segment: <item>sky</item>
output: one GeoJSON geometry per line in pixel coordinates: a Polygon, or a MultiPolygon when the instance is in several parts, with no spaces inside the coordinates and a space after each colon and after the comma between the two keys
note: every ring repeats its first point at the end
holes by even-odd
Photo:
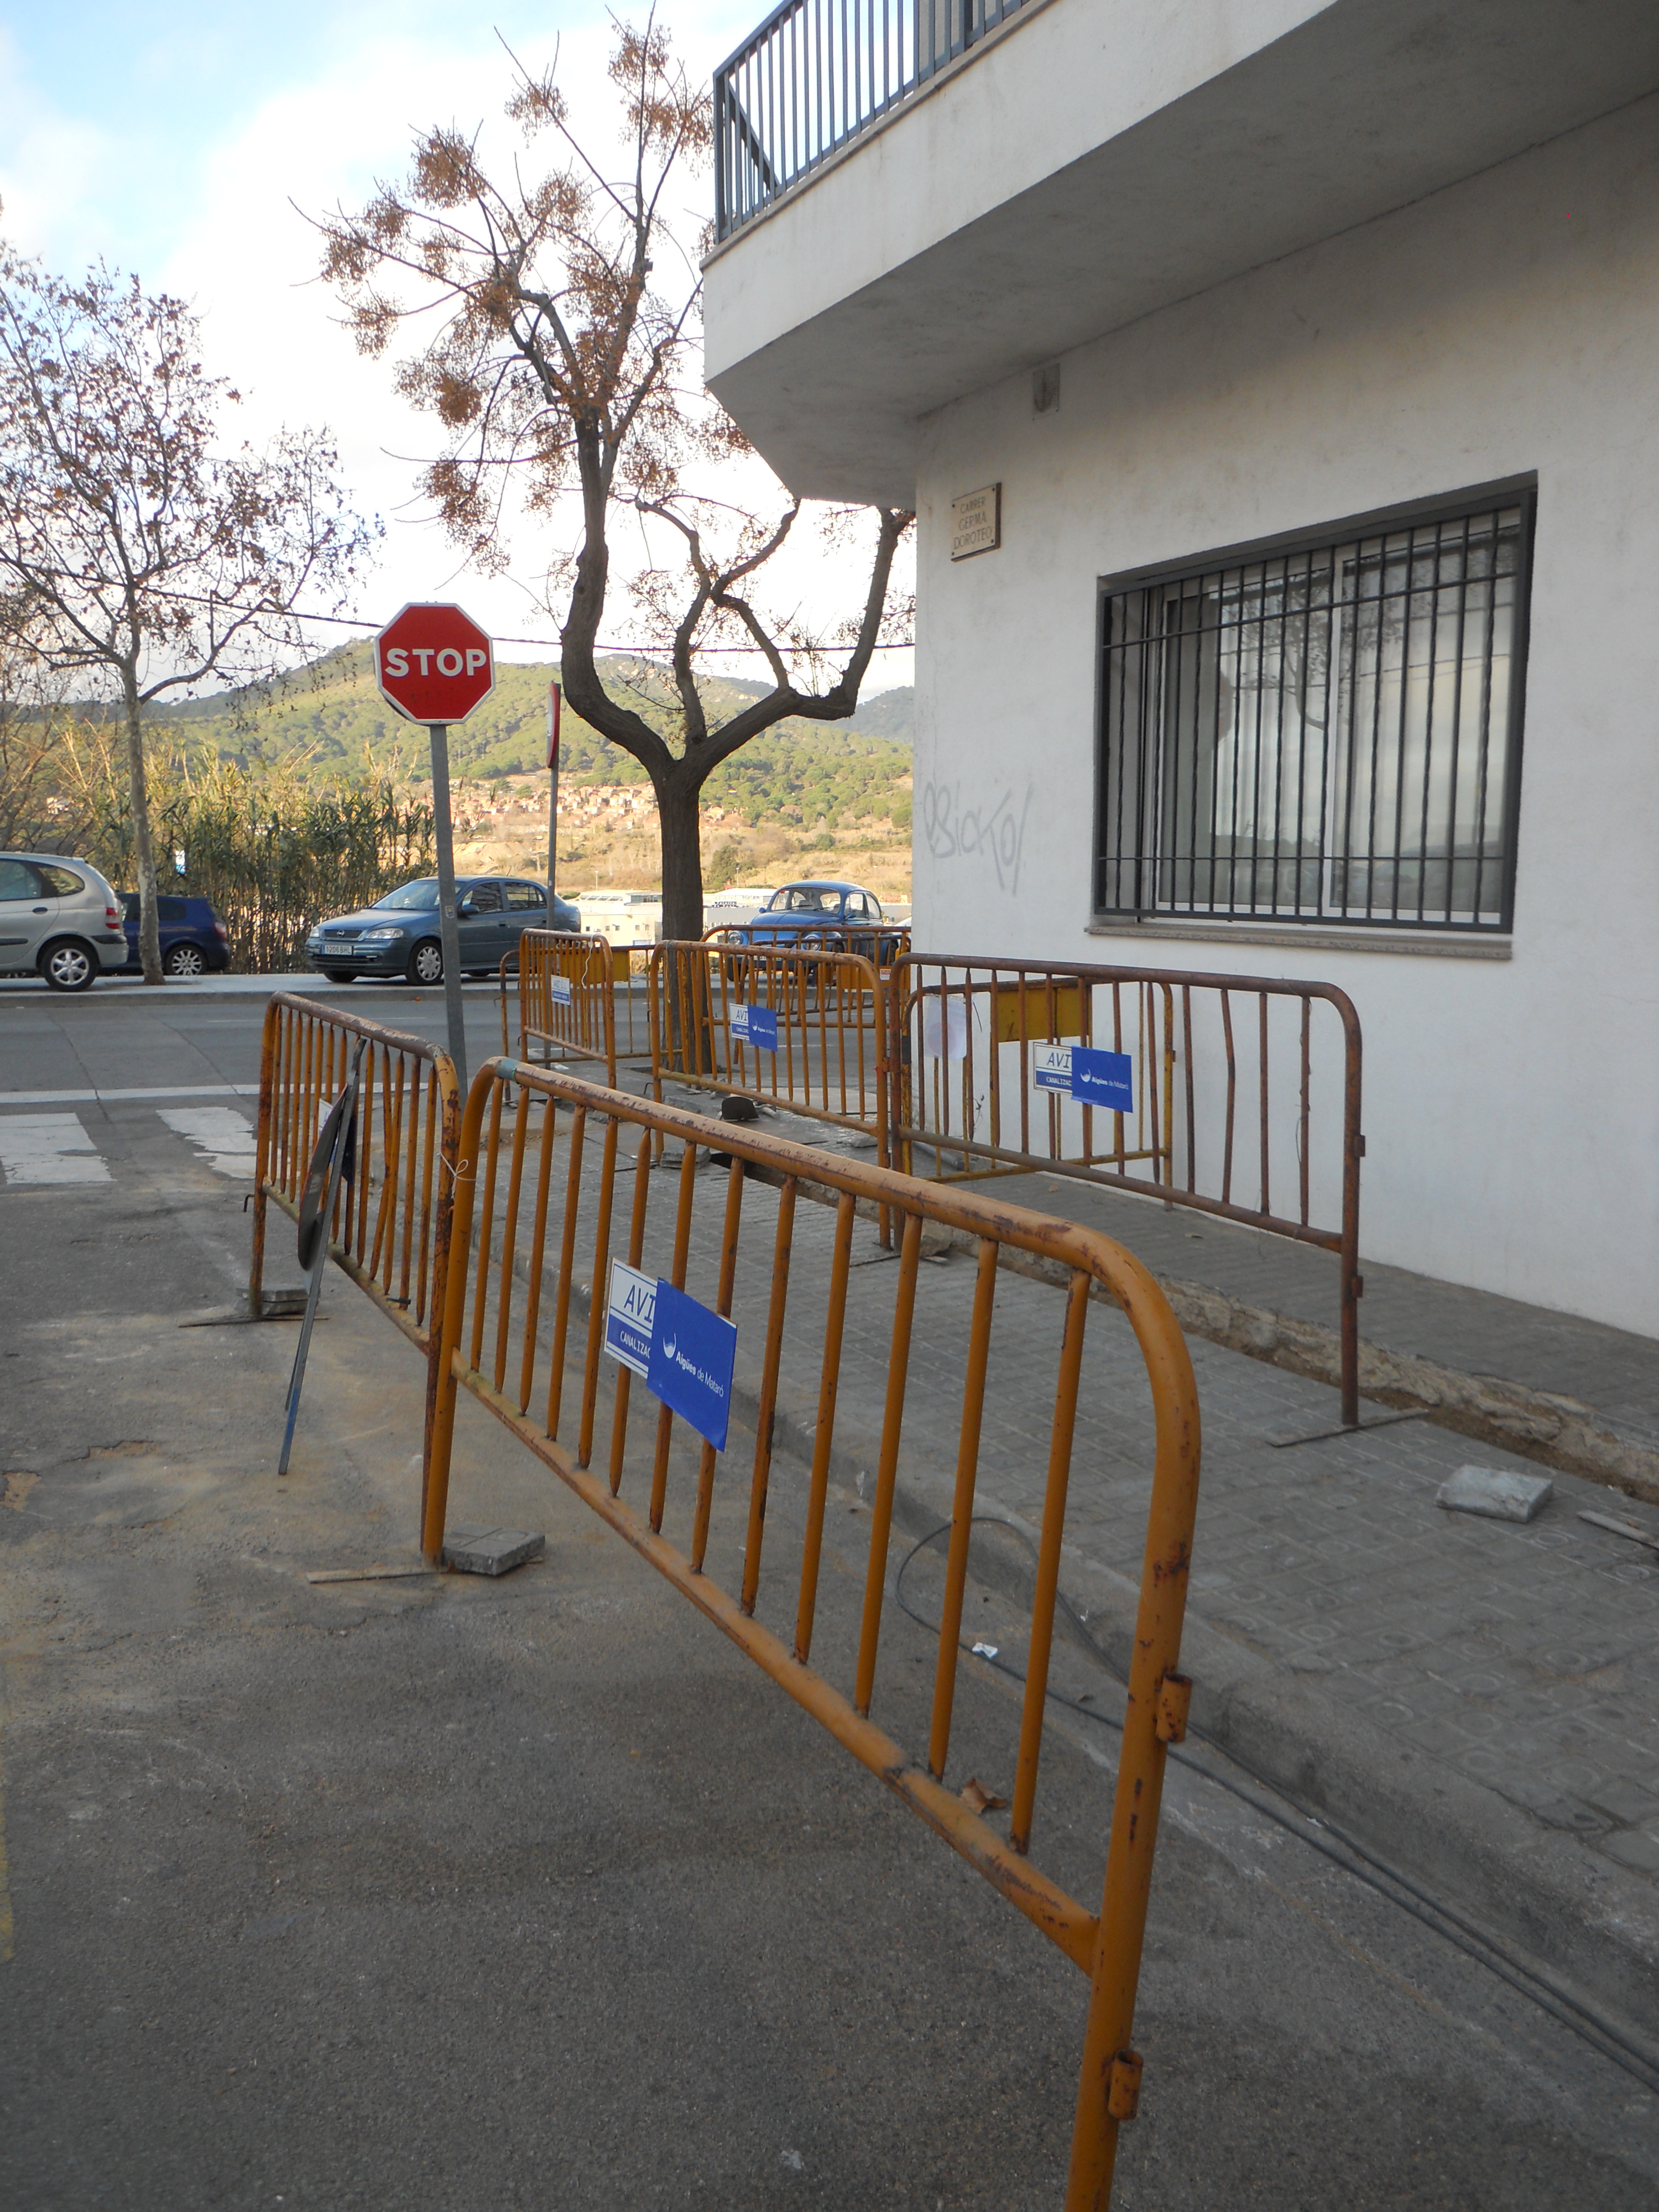
{"type": "MultiPolygon", "coordinates": [[[[100,258],[190,302],[202,319],[207,361],[246,395],[235,425],[256,443],[280,426],[327,426],[336,436],[354,503],[386,524],[380,564],[363,584],[356,611],[376,623],[410,599],[456,598],[501,640],[502,658],[531,659],[554,631],[531,590],[547,550],[526,533],[513,548],[521,581],[458,569],[456,552],[422,517],[413,490],[416,461],[433,450],[433,427],[392,393],[390,360],[365,361],[339,324],[340,303],[316,281],[319,242],[306,216],[364,204],[378,179],[403,173],[415,131],[437,123],[498,130],[502,148],[522,143],[500,117],[512,70],[502,41],[536,74],[555,59],[580,135],[603,143],[602,84],[610,19],[596,0],[500,0],[486,13],[425,0],[0,0],[0,234],[66,276],[100,258]]],[[[764,0],[677,0],[660,13],[690,70],[703,78],[768,11],[764,0]]],[[[796,557],[786,580],[791,594],[821,619],[862,601],[862,567],[812,550],[796,557]]],[[[878,653],[867,689],[911,680],[909,653],[878,653]]],[[[708,172],[685,179],[686,231],[703,218],[708,172]]],[[[615,594],[611,636],[636,635],[615,594]]],[[[732,672],[763,674],[758,661],[732,659],[732,672]]],[[[317,631],[319,646],[347,633],[317,631]]]]}

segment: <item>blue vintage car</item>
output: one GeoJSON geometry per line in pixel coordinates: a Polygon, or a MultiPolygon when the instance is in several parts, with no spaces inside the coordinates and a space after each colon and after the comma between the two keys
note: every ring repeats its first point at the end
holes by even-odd
{"type": "Polygon", "coordinates": [[[886,921],[876,896],[856,884],[838,880],[812,880],[787,884],[775,892],[764,908],[726,933],[726,941],[757,946],[847,951],[860,953],[885,969],[905,949],[908,933],[903,925],[886,921]]]}

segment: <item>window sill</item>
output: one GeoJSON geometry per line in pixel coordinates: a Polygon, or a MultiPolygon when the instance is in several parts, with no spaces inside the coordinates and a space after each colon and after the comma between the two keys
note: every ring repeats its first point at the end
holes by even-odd
{"type": "Polygon", "coordinates": [[[1509,962],[1513,957],[1513,937],[1425,930],[1372,928],[1311,925],[1277,925],[1250,921],[1206,921],[1178,918],[1144,920],[1125,917],[1095,917],[1085,925],[1086,933],[1098,937],[1219,944],[1231,943],[1346,952],[1385,953],[1509,962]]]}

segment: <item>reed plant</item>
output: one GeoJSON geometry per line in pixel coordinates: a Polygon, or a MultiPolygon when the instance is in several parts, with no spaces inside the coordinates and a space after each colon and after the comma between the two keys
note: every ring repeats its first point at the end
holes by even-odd
{"type": "MultiPolygon", "coordinates": [[[[319,769],[308,755],[290,755],[276,763],[195,757],[181,751],[154,757],[150,788],[162,892],[209,898],[227,927],[233,968],[247,972],[280,972],[302,965],[305,939],[318,920],[371,903],[388,890],[435,866],[431,805],[394,776],[357,777],[319,769]]],[[[76,816],[76,849],[119,888],[132,888],[135,842],[127,786],[116,757],[117,731],[86,721],[65,735],[58,782],[76,816]]]]}

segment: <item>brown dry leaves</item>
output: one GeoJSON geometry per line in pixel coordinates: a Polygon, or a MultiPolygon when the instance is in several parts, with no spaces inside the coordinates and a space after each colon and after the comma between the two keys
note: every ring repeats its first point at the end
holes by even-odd
{"type": "Polygon", "coordinates": [[[975,1814],[982,1815],[988,1812],[1006,1808],[1010,1801],[987,1790],[975,1778],[970,1778],[958,1794],[975,1814]]]}

